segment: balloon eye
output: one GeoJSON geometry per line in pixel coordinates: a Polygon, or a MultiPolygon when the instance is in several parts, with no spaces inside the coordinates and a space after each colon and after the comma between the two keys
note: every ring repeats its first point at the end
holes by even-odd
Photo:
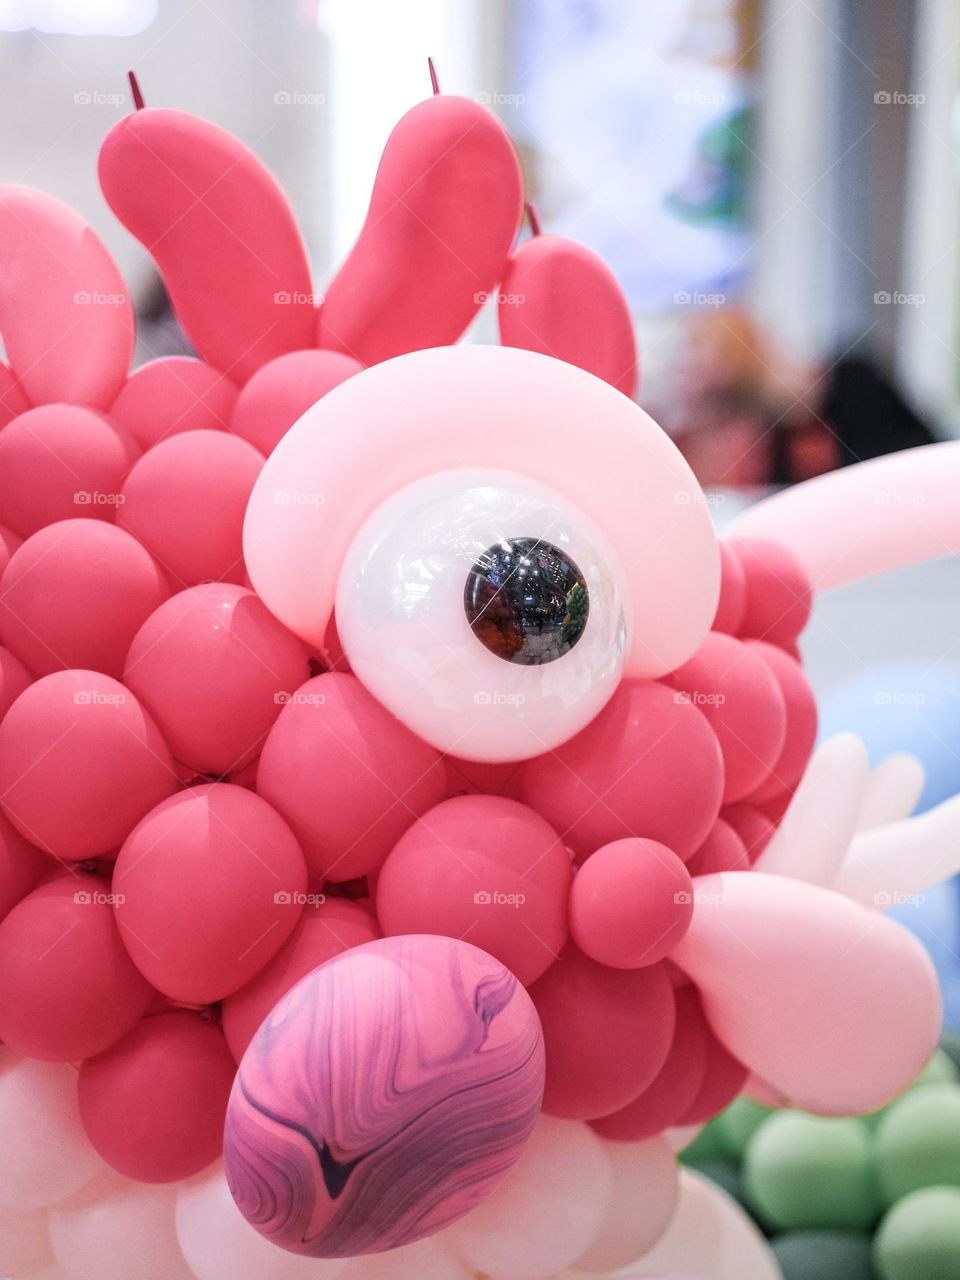
{"type": "Polygon", "coordinates": [[[467,577],[464,590],[464,610],[474,634],[489,651],[506,661],[522,665],[539,665],[552,662],[568,653],[583,635],[589,612],[589,593],[585,578],[576,563],[559,548],[539,538],[511,538],[492,545],[478,556],[467,577]]]}

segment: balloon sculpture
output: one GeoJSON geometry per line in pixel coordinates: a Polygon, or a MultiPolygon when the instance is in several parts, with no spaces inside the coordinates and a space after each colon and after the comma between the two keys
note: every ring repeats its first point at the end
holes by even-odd
{"type": "Polygon", "coordinates": [[[745,1088],[828,1116],[875,1109],[898,1094],[926,1062],[939,1034],[939,993],[923,949],[876,908],[954,872],[960,863],[956,802],[910,820],[917,770],[899,759],[870,771],[858,740],[841,735],[812,754],[817,714],[796,650],[816,590],[960,547],[959,445],[935,446],[845,470],[758,505],[719,543],[698,483],[667,436],[631,400],[638,364],[627,306],[604,264],[566,239],[538,234],[514,247],[523,214],[520,168],[504,128],[478,103],[438,93],[403,117],[388,141],[361,237],[317,306],[300,234],[280,188],[250,151],[217,127],[179,111],[141,106],[109,132],[100,157],[101,184],[111,209],[153,256],[198,358],[159,358],[129,373],[134,326],[128,290],[96,235],[57,200],[20,187],[0,189],[0,326],[10,367],[0,365],[0,1040],[0,1275],[78,1280],[252,1280],[342,1276],[346,1280],[528,1280],[564,1274],[772,1280],[776,1261],[732,1200],[676,1164],[673,1151],[745,1088]],[[454,346],[484,300],[496,293],[503,347],[454,346]],[[888,501],[875,519],[878,491],[923,493],[924,504],[888,501]]]}

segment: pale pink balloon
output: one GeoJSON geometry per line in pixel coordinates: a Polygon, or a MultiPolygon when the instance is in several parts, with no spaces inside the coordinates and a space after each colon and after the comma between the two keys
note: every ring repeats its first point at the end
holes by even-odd
{"type": "Polygon", "coordinates": [[[227,375],[211,365],[192,357],[166,356],[149,361],[130,375],[110,409],[112,419],[123,424],[142,447],[146,449],[173,434],[200,429],[227,430],[238,394],[238,387],[227,375]]]}
{"type": "Polygon", "coordinates": [[[0,1150],[0,1207],[36,1210],[59,1202],[74,1194],[106,1169],[87,1138],[80,1119],[77,1094],[77,1071],[66,1063],[44,1063],[20,1057],[4,1046],[0,1051],[0,1129],[5,1137],[0,1150]]]}
{"type": "Polygon", "coordinates": [[[46,1212],[40,1209],[6,1208],[0,1207],[0,1272],[11,1280],[23,1280],[49,1264],[55,1261],[48,1235],[46,1212]]]}
{"type": "Polygon", "coordinates": [[[830,890],[777,876],[732,872],[694,880],[699,904],[690,929],[671,957],[698,984],[708,1019],[727,1048],[749,1068],[800,1107],[825,1114],[843,1115],[874,1110],[896,1096],[917,1076],[936,1045],[942,1008],[935,973],[926,952],[904,928],[830,890]]]}
{"type": "Polygon", "coordinates": [[[74,405],[48,404],[28,411],[8,424],[0,434],[0,521],[23,539],[47,525],[76,517],[112,521],[123,499],[121,491],[126,474],[140,453],[127,431],[98,412],[74,405]]]}
{"type": "Polygon", "coordinates": [[[454,1252],[473,1268],[503,1280],[538,1280],[570,1266],[594,1243],[612,1206],[614,1173],[606,1145],[584,1124],[542,1115],[516,1165],[487,1199],[446,1232],[454,1252]]]}
{"type": "Polygon", "coordinates": [[[150,449],[130,472],[124,485],[117,521],[148,548],[174,580],[186,587],[209,579],[241,583],[244,573],[241,534],[247,501],[264,459],[252,446],[234,436],[218,430],[192,430],[167,438],[150,449]]]}
{"type": "Polygon", "coordinates": [[[138,628],[169,593],[164,577],[152,555],[124,530],[98,520],[71,519],[52,524],[32,535],[15,553],[0,582],[0,631],[7,645],[37,677],[65,668],[87,668],[120,678],[128,648],[138,628]]]}
{"type": "Polygon", "coordinates": [[[346,379],[361,371],[363,366],[359,361],[339,351],[310,349],[291,352],[279,356],[260,368],[243,387],[232,415],[229,429],[268,456],[280,440],[306,410],[346,379]]]}
{"type": "Polygon", "coordinates": [[[418,1280],[473,1280],[474,1273],[450,1251],[445,1237],[441,1234],[383,1253],[363,1256],[349,1261],[341,1273],[341,1280],[400,1280],[404,1277],[414,1277],[418,1280]]]}
{"type": "Polygon", "coordinates": [[[154,723],[131,692],[110,677],[94,671],[72,670],[53,673],[32,684],[15,702],[0,724],[0,802],[9,820],[32,843],[61,859],[72,861],[99,856],[116,849],[140,817],[178,787],[172,760],[154,723]]]}
{"type": "Polygon", "coordinates": [[[176,1188],[166,1185],[145,1185],[114,1176],[51,1210],[49,1217],[49,1233],[56,1259],[70,1280],[184,1280],[195,1280],[180,1250],[176,1235],[174,1215],[176,1188]]]}
{"type": "Polygon", "coordinates": [[[616,1271],[633,1263],[656,1244],[668,1227],[675,1213],[679,1195],[679,1170],[673,1151],[664,1138],[656,1137],[640,1142],[605,1142],[605,1150],[613,1170],[613,1187],[610,1203],[595,1241],[586,1252],[577,1259],[576,1269],[592,1273],[616,1271]]]}
{"type": "Polygon", "coordinates": [[[317,645],[322,641],[333,605],[340,566],[357,531],[388,497],[426,475],[457,468],[488,467],[499,451],[511,469],[555,490],[603,528],[624,569],[636,614],[627,620],[628,672],[634,676],[662,675],[693,654],[711,625],[719,592],[719,553],[710,515],[695,478],[669,438],[641,409],[594,376],[543,355],[511,348],[463,346],[419,351],[376,365],[337,387],[302,417],[272,454],[252,494],[245,527],[245,555],[253,583],[269,607],[292,629],[317,645]],[[585,423],[591,423],[605,446],[593,453],[583,448],[585,423]],[[293,492],[316,500],[292,502],[293,492]]]}
{"type": "Polygon", "coordinates": [[[10,365],[32,403],[69,402],[105,408],[112,402],[127,371],[134,345],[134,318],[130,295],[116,265],[97,236],[79,215],[55,198],[22,185],[0,187],[0,238],[3,286],[0,290],[0,325],[10,365]]]}

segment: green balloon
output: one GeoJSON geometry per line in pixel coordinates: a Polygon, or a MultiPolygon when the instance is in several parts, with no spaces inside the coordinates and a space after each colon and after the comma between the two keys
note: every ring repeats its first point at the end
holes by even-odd
{"type": "Polygon", "coordinates": [[[874,1264],[879,1280],[960,1280],[960,1187],[929,1187],[909,1194],[892,1208],[882,1222],[874,1242],[874,1264]]]}
{"type": "Polygon", "coordinates": [[[952,1185],[960,1187],[960,1084],[940,1083],[914,1089],[890,1107],[877,1128],[875,1146],[878,1185],[884,1206],[889,1206],[911,1192],[934,1185],[952,1185]]]}
{"type": "Polygon", "coordinates": [[[857,1118],[824,1118],[800,1112],[783,1111],[772,1115],[759,1127],[747,1148],[744,1169],[744,1188],[746,1199],[762,1223],[773,1230],[790,1231],[814,1228],[865,1229],[879,1216],[879,1203],[874,1177],[871,1136],[867,1127],[857,1118]]]}
{"type": "Polygon", "coordinates": [[[960,1031],[945,1031],[941,1038],[940,1045],[941,1051],[945,1053],[954,1063],[960,1069],[960,1031]]]}
{"type": "Polygon", "coordinates": [[[724,1152],[730,1159],[739,1160],[743,1158],[747,1145],[755,1132],[766,1119],[773,1114],[773,1109],[742,1095],[716,1118],[715,1125],[717,1139],[724,1152]]]}
{"type": "Polygon", "coordinates": [[[949,1054],[942,1048],[938,1048],[914,1085],[914,1088],[932,1083],[960,1083],[960,1068],[949,1054]]]}
{"type": "Polygon", "coordinates": [[[726,1158],[716,1126],[716,1119],[706,1125],[692,1142],[679,1153],[679,1159],[682,1164],[699,1170],[702,1162],[726,1158]]]}
{"type": "Polygon", "coordinates": [[[722,1159],[705,1160],[698,1165],[698,1172],[709,1178],[735,1199],[743,1202],[743,1192],[739,1165],[735,1161],[722,1159]]]}
{"type": "Polygon", "coordinates": [[[862,1233],[809,1230],[787,1233],[773,1240],[773,1250],[785,1280],[875,1280],[871,1262],[871,1241],[868,1235],[862,1233]]]}

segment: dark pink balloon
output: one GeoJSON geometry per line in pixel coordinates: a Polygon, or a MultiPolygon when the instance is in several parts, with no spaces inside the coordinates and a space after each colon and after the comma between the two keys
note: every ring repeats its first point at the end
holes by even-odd
{"type": "Polygon", "coordinates": [[[731,824],[723,818],[718,818],[703,844],[687,862],[687,867],[691,876],[709,875],[716,872],[736,870],[749,870],[750,862],[743,840],[731,824]]]}
{"type": "Polygon", "coordinates": [[[451,798],[424,813],[402,836],[383,864],[377,884],[376,909],[385,935],[420,933],[466,937],[507,966],[526,986],[536,980],[559,955],[568,937],[567,909],[572,877],[569,855],[552,827],[536,812],[515,801],[487,794],[451,798]]]}
{"type": "Polygon", "coordinates": [[[611,969],[585,956],[572,942],[530,991],[543,1026],[547,1065],[544,1109],[548,1114],[587,1121],[624,1108],[654,1081],[667,1059],[674,1033],[675,1003],[672,985],[661,964],[635,970],[611,969]]]}
{"type": "Polygon", "coordinates": [[[32,535],[14,555],[0,582],[0,636],[37,677],[65,668],[87,668],[120,678],[129,644],[140,626],[168,594],[164,576],[152,556],[125,530],[101,521],[74,519],[52,524],[32,535]]]}
{"type": "Polygon", "coordinates": [[[258,370],[243,388],[232,415],[231,430],[267,456],[283,436],[307,409],[341,382],[362,370],[363,364],[340,351],[309,349],[281,355],[258,370]]]}
{"type": "Polygon", "coordinates": [[[15,376],[7,365],[0,361],[0,428],[13,418],[27,411],[31,406],[15,376]]]}
{"type": "Polygon", "coordinates": [[[22,542],[21,538],[5,527],[0,526],[0,576],[3,573],[10,559],[22,542]]]}
{"type": "Polygon", "coordinates": [[[100,1156],[116,1171],[129,1178],[148,1183],[169,1183],[194,1175],[218,1158],[222,1148],[222,1132],[235,1065],[220,1029],[193,1012],[175,1011],[147,1016],[121,1041],[81,1065],[78,1086],[81,1118],[88,1137],[100,1156]]]}
{"type": "Polygon", "coordinates": [[[368,909],[342,898],[327,897],[322,902],[308,903],[293,932],[273,959],[247,984],[224,1001],[222,1015],[223,1030],[234,1057],[239,1062],[260,1025],[280,999],[301,979],[334,956],[382,936],[375,919],[368,909]]]}
{"type": "Polygon", "coordinates": [[[230,583],[205,583],[179,593],[163,603],[143,623],[130,645],[123,679],[154,716],[175,759],[200,773],[225,776],[245,767],[258,755],[266,735],[287,700],[310,676],[308,651],[302,642],[278,622],[253,592],[230,583]]]}
{"type": "Polygon", "coordinates": [[[20,660],[6,648],[0,647],[0,721],[9,708],[32,681],[32,676],[20,660]]]}
{"type": "MultiPolygon", "coordinates": [[[[775,825],[761,809],[752,804],[742,802],[724,808],[719,819],[731,828],[742,844],[750,864],[754,863],[766,847],[774,832],[775,825]]],[[[735,868],[731,867],[726,869],[746,870],[747,868],[742,865],[735,868]]],[[[696,874],[711,874],[706,871],[700,871],[696,874]]],[[[728,842],[727,847],[732,849],[728,842]]]]}
{"type": "Polygon", "coordinates": [[[721,574],[720,595],[716,613],[712,626],[713,630],[732,635],[738,634],[746,606],[746,573],[738,557],[734,546],[728,541],[721,539],[718,543],[721,561],[721,574]]]}
{"type": "Polygon", "coordinates": [[[0,1039],[25,1055],[49,1061],[77,1061],[103,1051],[130,1031],[147,1009],[153,997],[152,989],[127,956],[114,918],[113,897],[109,881],[90,875],[63,874],[33,890],[0,922],[0,1039]]]}
{"type": "Polygon", "coordinates": [[[175,790],[177,785],[171,757],[155,724],[130,691],[109,676],[83,669],[53,673],[32,684],[16,701],[0,724],[0,803],[11,822],[32,843],[62,859],[72,861],[96,857],[116,849],[141,816],[175,790]]]}
{"type": "Polygon", "coordinates": [[[0,922],[4,919],[12,908],[35,887],[44,875],[50,871],[52,865],[48,856],[28,843],[0,812],[0,922]]]}
{"type": "Polygon", "coordinates": [[[149,361],[130,375],[110,409],[111,419],[123,424],[142,448],[146,449],[173,434],[202,429],[227,430],[238,394],[238,387],[227,375],[211,365],[192,357],[166,356],[149,361]]]}
{"type": "Polygon", "coordinates": [[[579,867],[570,896],[570,931],[581,951],[604,965],[627,970],[643,967],[663,960],[686,933],[693,911],[693,885],[686,866],[672,850],[655,841],[628,837],[599,848],[579,867]]]}
{"type": "Polygon", "coordinates": [[[704,1045],[704,1068],[701,1083],[696,1095],[688,1107],[674,1122],[680,1125],[704,1124],[725,1109],[744,1089],[750,1070],[729,1052],[715,1034],[704,1016],[700,999],[697,995],[686,1007],[684,1016],[693,1023],[699,1023],[704,1045]]]}
{"type": "Polygon", "coordinates": [[[158,805],[139,822],[123,844],[116,861],[113,883],[118,896],[116,910],[123,940],[136,965],[158,990],[181,1003],[200,1005],[219,1000],[242,987],[272,958],[295,927],[304,904],[307,877],[302,852],[287,825],[265,800],[244,788],[216,783],[189,788],[158,805]]]}
{"type": "Polygon", "coordinates": [[[782,753],[786,738],[787,720],[785,703],[779,685],[762,656],[734,637],[713,630],[706,638],[697,653],[683,666],[665,678],[665,683],[688,696],[709,722],[719,740],[724,762],[724,804],[746,798],[767,779],[782,753]]]}
{"type": "Polygon", "coordinates": [[[802,776],[813,752],[817,734],[818,714],[814,693],[799,662],[779,646],[759,641],[751,641],[750,645],[767,663],[778,682],[785,702],[787,717],[787,730],[784,746],[769,776],[749,798],[754,803],[760,804],[781,798],[783,792],[794,788],[802,776]]]}
{"type": "Polygon", "coordinates": [[[265,459],[245,441],[223,431],[199,430],[174,435],[150,449],[130,472],[124,485],[118,522],[143,543],[175,581],[186,587],[207,580],[238,582],[243,581],[242,526],[248,497],[265,459]]]}
{"type": "Polygon", "coordinates": [[[744,610],[737,630],[741,636],[765,640],[773,644],[789,644],[795,641],[808,622],[812,605],[812,589],[805,571],[791,552],[779,544],[759,539],[737,539],[731,545],[745,574],[745,595],[744,610]]]}
{"type": "Polygon", "coordinates": [[[97,412],[74,405],[52,404],[30,410],[8,424],[0,434],[0,522],[23,539],[51,523],[77,517],[112,521],[120,501],[124,478],[140,451],[124,429],[97,412]]]}
{"type": "Polygon", "coordinates": [[[676,990],[676,1026],[668,1057],[660,1071],[648,1088],[622,1110],[592,1121],[591,1126],[603,1137],[619,1141],[639,1141],[652,1137],[677,1124],[693,1105],[703,1085],[707,1061],[707,1039],[698,997],[691,985],[676,990]]]}
{"type": "Polygon", "coordinates": [[[304,684],[284,707],[267,738],[261,754],[257,779],[258,790],[288,821],[301,842],[312,877],[343,882],[375,870],[414,819],[445,797],[445,776],[440,754],[397,721],[351,674],[327,673],[304,684]]]}
{"type": "Polygon", "coordinates": [[[704,841],[719,811],[723,785],[723,762],[719,742],[704,716],[694,705],[663,684],[624,681],[604,710],[584,730],[552,752],[531,761],[524,767],[522,798],[548,820],[582,859],[604,844],[629,836],[642,836],[664,843],[685,859],[704,841]]]}

